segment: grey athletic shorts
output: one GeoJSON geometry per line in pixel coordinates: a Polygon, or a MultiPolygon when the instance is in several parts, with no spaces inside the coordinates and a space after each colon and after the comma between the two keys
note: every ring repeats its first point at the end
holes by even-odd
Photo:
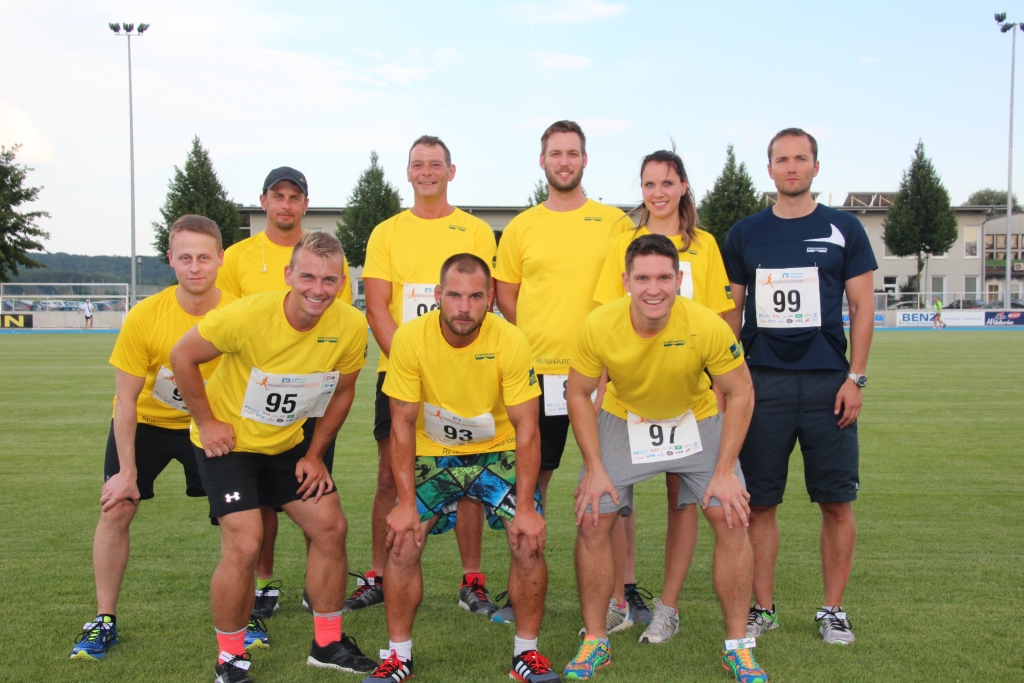
{"type": "MultiPolygon", "coordinates": [[[[721,414],[700,420],[697,424],[703,451],[684,458],[656,463],[632,464],[626,420],[601,410],[598,416],[598,427],[603,465],[617,491],[619,504],[615,504],[610,495],[606,494],[601,498],[599,509],[600,514],[617,512],[628,513],[633,510],[633,485],[663,473],[676,473],[681,480],[677,503],[681,509],[688,504],[700,504],[717,464],[720,444],[723,418],[721,414]]],[[[738,462],[734,471],[742,483],[744,478],[738,462]]],[[[721,506],[720,500],[713,497],[710,502],[710,506],[721,506]]],[[[581,468],[580,480],[584,472],[581,468]]]]}

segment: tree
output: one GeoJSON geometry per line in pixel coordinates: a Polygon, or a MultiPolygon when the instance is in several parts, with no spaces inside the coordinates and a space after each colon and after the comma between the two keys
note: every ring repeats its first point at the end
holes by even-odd
{"type": "Polygon", "coordinates": [[[958,225],[956,215],[950,204],[950,198],[931,162],[925,155],[923,143],[918,141],[910,168],[903,173],[899,190],[883,222],[883,240],[890,254],[901,257],[913,255],[917,257],[917,282],[921,283],[921,276],[926,256],[945,253],[951,248],[958,236],[958,225]]]}
{"type": "Polygon", "coordinates": [[[548,199],[549,191],[546,181],[542,180],[538,180],[530,197],[528,198],[526,206],[528,208],[543,203],[548,199]]]}
{"type": "MultiPolygon", "coordinates": [[[[989,188],[985,188],[971,194],[966,201],[966,205],[973,206],[987,206],[1006,207],[1007,203],[1006,198],[1006,191],[989,188]]],[[[1012,212],[1017,213],[1024,212],[1024,208],[1022,208],[1015,193],[1012,196],[1012,212]]]]}
{"type": "Polygon", "coordinates": [[[19,266],[30,268],[42,266],[27,255],[28,251],[43,251],[41,240],[49,238],[49,233],[36,226],[37,219],[50,216],[48,212],[42,211],[21,212],[17,208],[24,203],[35,201],[42,187],[24,187],[24,182],[30,169],[14,162],[21,145],[14,145],[10,150],[0,145],[0,282],[9,282],[11,277],[19,273],[19,266]]]}
{"type": "Polygon", "coordinates": [[[343,246],[350,266],[357,267],[364,265],[366,254],[366,244],[375,225],[401,212],[399,191],[389,182],[384,179],[384,169],[379,165],[377,151],[372,151],[370,157],[370,165],[361,175],[348,199],[346,208],[342,212],[343,222],[337,222],[337,235],[343,246]]]}
{"type": "Polygon", "coordinates": [[[234,201],[228,199],[226,191],[219,181],[208,152],[202,147],[199,137],[195,136],[192,141],[192,147],[186,158],[183,169],[174,166],[174,175],[168,184],[168,192],[164,206],[159,210],[164,222],[152,221],[155,237],[152,245],[167,264],[168,236],[170,227],[176,219],[185,214],[199,214],[212,220],[220,227],[224,249],[238,241],[240,236],[241,215],[234,201]]]}
{"type": "Polygon", "coordinates": [[[727,160],[711,191],[706,192],[698,208],[698,213],[702,227],[713,235],[719,244],[723,242],[730,228],[738,221],[762,209],[762,202],[744,163],[737,165],[733,145],[728,145],[727,150],[727,160]]]}

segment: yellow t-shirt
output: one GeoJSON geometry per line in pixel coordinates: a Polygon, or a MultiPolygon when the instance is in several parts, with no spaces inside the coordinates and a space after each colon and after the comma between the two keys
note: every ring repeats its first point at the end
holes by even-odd
{"type": "MultiPolygon", "coordinates": [[[[425,219],[417,217],[408,209],[378,224],[371,233],[367,246],[363,278],[372,278],[392,282],[392,290],[389,311],[395,323],[399,326],[435,308],[432,293],[439,280],[441,267],[446,259],[457,253],[472,253],[493,267],[496,249],[494,233],[490,226],[482,220],[456,208],[450,216],[437,219],[425,219]]],[[[388,368],[388,359],[382,352],[376,372],[385,372],[388,368]]]]}
{"type": "MultiPolygon", "coordinates": [[[[337,371],[345,375],[358,371],[366,362],[367,328],[365,319],[356,308],[337,301],[329,307],[315,327],[308,332],[297,332],[288,322],[284,314],[283,303],[287,292],[270,292],[246,297],[223,309],[209,313],[198,326],[199,334],[222,352],[221,362],[205,387],[215,418],[233,425],[237,450],[275,455],[297,446],[303,439],[302,420],[280,427],[241,417],[241,409],[253,369],[272,374],[295,375],[337,371]]],[[[191,437],[194,444],[202,448],[198,430],[193,422],[191,437]]]]}
{"type": "MultiPolygon", "coordinates": [[[[277,245],[267,238],[265,232],[260,232],[227,248],[224,254],[224,262],[218,273],[217,286],[224,291],[231,292],[238,299],[252,294],[289,289],[284,279],[284,269],[290,262],[293,248],[277,245]]],[[[352,285],[347,257],[343,257],[343,265],[344,285],[337,298],[349,304],[353,303],[352,285]]]]}
{"type": "Polygon", "coordinates": [[[698,420],[717,414],[717,404],[704,368],[714,375],[724,374],[743,364],[742,352],[729,326],[711,310],[682,297],[677,297],[667,327],[651,339],[643,339],[634,332],[629,313],[630,298],[622,297],[600,307],[589,316],[580,331],[571,364],[573,369],[588,377],[597,378],[606,366],[610,375],[602,407],[610,413],[626,419],[628,411],[645,418],[658,420],[676,417],[691,409],[698,420]]]}
{"type": "Polygon", "coordinates": [[[426,405],[422,405],[417,419],[416,454],[422,456],[467,455],[515,449],[515,429],[508,418],[505,405],[517,406],[540,395],[540,386],[531,364],[531,355],[525,335],[513,325],[493,314],[486,315],[478,337],[467,348],[452,348],[443,337],[440,327],[440,312],[435,310],[400,327],[393,337],[391,362],[383,387],[386,395],[405,402],[427,404],[461,418],[473,418],[488,413],[493,420],[493,438],[482,440],[465,440],[471,433],[449,426],[457,444],[441,443],[428,437],[425,419],[426,405]]]}
{"type": "MultiPolygon", "coordinates": [[[[702,229],[696,228],[688,250],[679,254],[681,264],[680,269],[685,275],[679,293],[719,313],[730,311],[734,309],[730,285],[719,248],[714,237],[702,229]]],[[[626,249],[635,239],[651,233],[645,226],[620,235],[615,241],[606,259],[593,297],[600,305],[626,294],[622,281],[622,274],[625,270],[626,249]]],[[[678,251],[682,246],[682,235],[669,236],[678,251]]]]}
{"type": "Polygon", "coordinates": [[[554,212],[539,204],[516,216],[505,229],[500,240],[495,277],[505,282],[520,285],[515,324],[526,334],[534,355],[534,366],[539,374],[568,374],[571,349],[583,319],[597,306],[593,298],[595,286],[613,239],[635,225],[620,209],[588,200],[582,208],[567,212],[554,212]]]}
{"type": "MultiPolygon", "coordinates": [[[[169,429],[188,429],[191,419],[188,413],[159,400],[153,396],[153,388],[158,375],[163,367],[167,391],[174,391],[169,355],[172,347],[186,332],[201,321],[204,317],[189,315],[179,304],[176,297],[177,284],[141,301],[128,312],[118,336],[109,363],[129,375],[145,378],[144,386],[137,400],[137,422],[169,429]]],[[[199,367],[204,379],[209,379],[220,361],[216,359],[199,367]]],[[[236,300],[230,293],[222,291],[218,309],[236,300]]]]}

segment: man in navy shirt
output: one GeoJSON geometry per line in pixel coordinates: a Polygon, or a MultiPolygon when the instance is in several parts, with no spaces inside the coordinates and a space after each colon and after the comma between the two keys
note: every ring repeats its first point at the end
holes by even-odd
{"type": "Polygon", "coordinates": [[[775,510],[783,499],[790,455],[798,438],[804,460],[805,482],[811,500],[819,505],[822,516],[821,547],[825,601],[816,616],[822,638],[829,643],[850,644],[855,638],[841,604],[852,563],[857,531],[852,506],[859,485],[857,425],[873,328],[873,271],[878,268],[862,224],[852,215],[817,204],[809,189],[819,169],[816,140],[803,130],[792,128],[779,132],[768,145],[769,171],[779,193],[776,204],[735,224],[729,232],[722,251],[736,306],[729,321],[743,344],[755,391],[756,406],[740,459],[750,497],[751,518],[749,532],[754,552],[754,605],[748,617],[748,637],[757,637],[779,625],[772,594],[780,539],[775,510]],[[849,362],[842,318],[844,292],[848,302],[850,321],[849,362]]]}

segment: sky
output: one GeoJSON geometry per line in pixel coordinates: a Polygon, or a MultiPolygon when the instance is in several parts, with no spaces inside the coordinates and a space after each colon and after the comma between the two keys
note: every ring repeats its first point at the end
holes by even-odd
{"type": "MultiPolygon", "coordinates": [[[[1011,36],[1000,32],[992,14],[1006,11],[1010,21],[1024,21],[1024,4],[998,0],[993,6],[976,0],[823,2],[581,0],[391,2],[314,1],[283,3],[248,0],[107,1],[0,0],[0,146],[23,145],[16,160],[32,169],[27,183],[43,187],[37,201],[21,209],[49,211],[38,225],[49,232],[46,251],[96,255],[128,255],[131,243],[127,39],[108,30],[108,21],[152,24],[144,36],[131,39],[134,113],[137,253],[153,255],[151,222],[158,219],[170,179],[198,135],[232,201],[256,206],[267,171],[282,164],[297,167],[309,178],[311,206],[344,207],[373,150],[407,207],[413,198],[405,174],[408,146],[421,134],[439,135],[451,148],[457,173],[448,195],[454,205],[522,206],[543,174],[538,165],[540,133],[554,120],[576,119],[587,134],[588,165],[582,182],[589,197],[621,206],[640,202],[639,163],[650,152],[676,144],[698,199],[714,185],[731,144],[761,191],[775,190],[766,172],[766,143],[781,128],[801,126],[819,139],[818,201],[839,205],[849,192],[896,191],[920,139],[956,205],[980,188],[1007,188],[1011,36]]],[[[1024,128],[1017,127],[1015,193],[1024,197],[1024,128]]]]}

